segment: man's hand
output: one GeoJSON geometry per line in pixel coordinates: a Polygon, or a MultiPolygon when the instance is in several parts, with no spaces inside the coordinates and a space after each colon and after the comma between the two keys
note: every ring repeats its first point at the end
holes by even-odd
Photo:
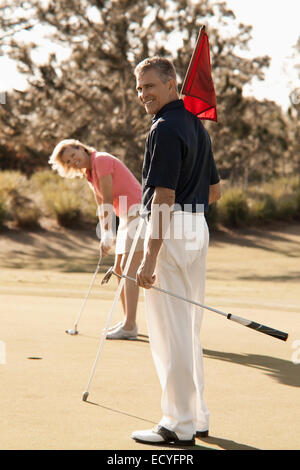
{"type": "Polygon", "coordinates": [[[144,258],[140,266],[137,271],[136,278],[137,285],[146,289],[150,289],[154,283],[156,278],[156,275],[154,274],[155,264],[157,263],[150,258],[144,258]]]}
{"type": "Polygon", "coordinates": [[[209,186],[209,204],[211,204],[215,202],[221,198],[221,188],[220,181],[219,183],[212,185],[209,186]]]}

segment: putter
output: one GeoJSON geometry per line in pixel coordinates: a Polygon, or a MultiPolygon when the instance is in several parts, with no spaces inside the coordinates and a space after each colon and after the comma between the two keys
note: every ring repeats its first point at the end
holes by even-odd
{"type": "Polygon", "coordinates": [[[100,255],[98,263],[92,279],[90,285],[83,302],[80,309],[79,313],[74,324],[74,325],[73,329],[69,329],[65,331],[68,334],[73,335],[77,335],[78,333],[78,328],[77,330],[78,324],[82,314],[85,307],[86,302],[95,281],[95,279],[100,267],[102,256],[100,255]]]}
{"type": "MultiPolygon", "coordinates": [[[[214,312],[226,317],[229,320],[234,321],[244,326],[248,327],[257,331],[281,340],[286,341],[288,337],[288,333],[283,332],[279,330],[271,328],[262,324],[260,324],[232,314],[230,313],[226,313],[211,307],[209,307],[193,300],[188,299],[177,294],[172,293],[164,289],[152,285],[151,289],[152,288],[161,292],[172,296],[200,307],[214,312]]],[[[105,284],[108,283],[112,275],[114,275],[120,278],[125,278],[130,280],[136,283],[136,280],[124,274],[120,275],[114,272],[112,266],[107,272],[102,280],[101,284],[105,284]]]]}
{"type": "MultiPolygon", "coordinates": [[[[89,394],[89,390],[93,377],[95,373],[96,367],[101,354],[106,336],[109,329],[114,312],[122,290],[123,289],[123,285],[125,281],[125,277],[122,278],[118,286],[112,306],[109,315],[107,319],[106,325],[102,333],[99,347],[92,369],[88,383],[85,391],[82,396],[82,400],[85,401],[87,400],[89,394]]],[[[124,270],[124,273],[128,274],[127,273],[130,266],[133,255],[135,251],[136,246],[144,224],[144,219],[140,218],[136,231],[128,256],[124,270]]],[[[114,268],[110,268],[111,272],[114,268]]]]}

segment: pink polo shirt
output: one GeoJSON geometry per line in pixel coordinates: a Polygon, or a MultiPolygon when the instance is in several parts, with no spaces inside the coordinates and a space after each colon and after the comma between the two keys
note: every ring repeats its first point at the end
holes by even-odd
{"type": "Polygon", "coordinates": [[[134,205],[141,203],[142,193],[142,189],[141,185],[127,167],[117,158],[105,152],[100,152],[94,151],[91,155],[91,170],[86,170],[86,176],[93,190],[100,201],[100,203],[103,199],[99,179],[110,174],[112,175],[113,193],[113,204],[115,213],[119,217],[125,216],[134,205]]]}

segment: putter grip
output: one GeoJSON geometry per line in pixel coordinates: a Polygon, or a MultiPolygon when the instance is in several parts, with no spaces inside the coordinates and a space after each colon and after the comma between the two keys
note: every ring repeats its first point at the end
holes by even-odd
{"type": "Polygon", "coordinates": [[[251,322],[248,326],[247,324],[248,327],[260,332],[268,335],[274,337],[283,341],[286,341],[288,337],[288,333],[283,332],[279,330],[274,329],[264,325],[256,323],[257,322],[251,322]]]}
{"type": "Polygon", "coordinates": [[[233,315],[229,313],[227,316],[227,319],[234,321],[247,327],[257,331],[268,335],[281,340],[286,341],[288,337],[288,334],[279,330],[274,329],[270,327],[248,320],[244,318],[233,315]]]}

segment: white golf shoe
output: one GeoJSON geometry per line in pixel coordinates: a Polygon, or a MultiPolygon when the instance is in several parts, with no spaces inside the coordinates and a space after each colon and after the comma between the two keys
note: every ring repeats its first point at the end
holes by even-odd
{"type": "Polygon", "coordinates": [[[114,329],[109,331],[108,332],[106,336],[107,339],[124,339],[133,340],[137,338],[137,334],[138,332],[137,325],[134,329],[130,330],[125,330],[123,327],[123,323],[114,329]]]}
{"type": "Polygon", "coordinates": [[[154,429],[141,431],[137,431],[133,432],[131,436],[136,442],[160,445],[165,444],[177,446],[191,446],[195,445],[195,439],[193,435],[189,436],[180,434],[176,434],[175,432],[169,430],[162,426],[158,425],[154,429]]]}

